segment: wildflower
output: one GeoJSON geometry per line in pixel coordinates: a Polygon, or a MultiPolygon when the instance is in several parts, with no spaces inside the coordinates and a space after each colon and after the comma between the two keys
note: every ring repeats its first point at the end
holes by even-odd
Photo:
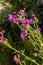
{"type": "Polygon", "coordinates": [[[17,13],[21,15],[22,12],[20,11],[17,13]]]}
{"type": "Polygon", "coordinates": [[[16,15],[16,11],[14,11],[13,14],[16,15]]]}
{"type": "Polygon", "coordinates": [[[1,36],[0,38],[0,42],[2,42],[3,38],[1,36]]]}
{"type": "Polygon", "coordinates": [[[19,62],[17,58],[17,55],[14,55],[14,60],[17,65],[19,62]]]}
{"type": "Polygon", "coordinates": [[[29,24],[33,24],[33,19],[31,17],[29,20],[29,24]]]}
{"type": "Polygon", "coordinates": [[[16,23],[15,17],[13,21],[14,23],[15,25],[16,23]]]}
{"type": "Polygon", "coordinates": [[[7,41],[8,41],[5,37],[4,39],[3,33],[5,33],[5,30],[2,30],[0,33],[0,42],[7,41]]]}
{"type": "Polygon", "coordinates": [[[24,12],[26,9],[27,8],[24,8],[24,12]]]}
{"type": "Polygon", "coordinates": [[[17,64],[18,64],[18,61],[14,62],[17,64]]]}
{"type": "Polygon", "coordinates": [[[22,14],[23,12],[24,14],[24,10],[20,10],[22,14]]]}
{"type": "Polygon", "coordinates": [[[8,18],[8,21],[13,21],[14,17],[11,13],[8,18]]]}
{"type": "Polygon", "coordinates": [[[32,18],[36,17],[35,14],[32,14],[32,18]]]}
{"type": "Polygon", "coordinates": [[[0,41],[2,38],[3,37],[0,37],[0,41]]]}
{"type": "Polygon", "coordinates": [[[16,20],[17,21],[21,20],[17,17],[16,20]]]}
{"type": "Polygon", "coordinates": [[[17,57],[17,55],[14,55],[14,59],[18,58],[17,57]]]}
{"type": "Polygon", "coordinates": [[[3,38],[3,34],[4,33],[0,32],[0,42],[2,42],[3,38]]]}
{"type": "Polygon", "coordinates": [[[5,30],[3,28],[2,33],[5,33],[5,30]]]}
{"type": "Polygon", "coordinates": [[[22,32],[20,35],[20,36],[23,41],[25,37],[25,36],[22,32]]]}
{"type": "Polygon", "coordinates": [[[34,17],[34,21],[37,21],[38,23],[38,21],[37,17],[34,17]]]}
{"type": "Polygon", "coordinates": [[[23,10],[22,8],[19,12],[18,10],[18,14],[20,14],[20,15],[25,12],[25,7],[23,10]]]}
{"type": "Polygon", "coordinates": [[[38,29],[37,27],[37,31],[41,31],[41,30],[40,26],[38,29]]]}
{"type": "Polygon", "coordinates": [[[7,40],[9,39],[5,38],[6,41],[9,41],[7,40]]]}
{"type": "Polygon", "coordinates": [[[22,22],[22,24],[24,27],[28,25],[28,20],[24,19],[22,22]]]}

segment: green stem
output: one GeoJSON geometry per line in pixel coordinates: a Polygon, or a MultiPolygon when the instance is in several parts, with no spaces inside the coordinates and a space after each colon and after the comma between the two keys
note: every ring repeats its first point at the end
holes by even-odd
{"type": "Polygon", "coordinates": [[[8,47],[16,52],[21,54],[22,55],[28,60],[29,60],[37,65],[40,65],[34,60],[36,59],[32,59],[27,56],[24,54],[20,52],[11,46],[8,42],[4,41],[3,40],[4,45],[8,47]]]}
{"type": "Polygon", "coordinates": [[[33,41],[31,37],[29,37],[30,42],[31,42],[35,49],[39,52],[39,48],[38,50],[35,44],[36,42],[33,41]]]}

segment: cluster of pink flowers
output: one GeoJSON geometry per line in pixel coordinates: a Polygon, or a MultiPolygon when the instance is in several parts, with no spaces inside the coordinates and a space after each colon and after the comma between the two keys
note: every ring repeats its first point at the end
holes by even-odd
{"type": "Polygon", "coordinates": [[[3,35],[5,32],[4,28],[0,33],[0,42],[5,41],[6,40],[7,42],[7,39],[3,37],[3,35]]]}
{"type": "MultiPolygon", "coordinates": [[[[20,36],[22,40],[24,40],[27,33],[27,35],[30,35],[30,33],[27,29],[27,28],[29,25],[33,25],[35,22],[33,21],[37,20],[37,16],[36,18],[35,14],[32,14],[32,17],[28,19],[24,16],[26,16],[25,9],[26,9],[25,7],[22,11],[22,8],[19,12],[18,10],[18,13],[15,11],[11,14],[8,15],[8,21],[11,22],[16,23],[14,24],[18,23],[19,24],[20,22],[21,26],[22,29],[20,30],[22,30],[20,36]]],[[[40,31],[41,31],[41,28],[40,27],[35,30],[40,31]]]]}
{"type": "Polygon", "coordinates": [[[14,60],[17,65],[19,63],[17,57],[17,55],[14,55],[14,60]]]}
{"type": "Polygon", "coordinates": [[[15,62],[15,64],[19,65],[18,64],[20,63],[18,62],[23,62],[23,60],[21,60],[20,55],[21,54],[14,54],[13,58],[15,62]]]}

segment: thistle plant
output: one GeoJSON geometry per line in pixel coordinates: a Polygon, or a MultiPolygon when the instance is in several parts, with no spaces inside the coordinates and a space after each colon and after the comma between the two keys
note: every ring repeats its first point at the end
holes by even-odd
{"type": "MultiPolygon", "coordinates": [[[[43,37],[42,38],[41,31],[42,29],[38,25],[39,24],[39,21],[38,19],[34,13],[31,15],[31,17],[28,19],[28,18],[26,18],[26,12],[25,12],[26,8],[22,9],[19,11],[18,12],[14,11],[11,14],[8,14],[8,21],[9,23],[13,23],[15,25],[16,24],[20,28],[21,31],[20,36],[21,39],[22,39],[22,41],[24,41],[24,44],[25,46],[23,50],[18,50],[12,47],[8,41],[8,40],[5,39],[5,40],[4,39],[2,40],[2,39],[0,39],[0,43],[4,44],[6,46],[13,50],[14,52],[13,53],[14,53],[13,59],[15,62],[18,65],[19,63],[20,65],[33,65],[34,64],[34,65],[43,65],[43,37]],[[36,59],[37,58],[39,59],[40,58],[41,59],[41,63],[38,62],[36,59]],[[29,52],[29,54],[27,54],[27,52],[26,52],[26,48],[29,48],[30,51],[28,51],[28,49],[27,49],[27,51],[29,52]],[[29,64],[29,61],[30,61],[30,64],[29,64]],[[28,46],[30,46],[30,48],[28,46]],[[27,62],[28,61],[28,63],[27,62]],[[31,49],[30,49],[31,48],[31,49]],[[23,57],[23,58],[22,57],[23,57]]],[[[3,30],[2,30],[2,34],[3,34],[3,30]]],[[[5,31],[4,31],[5,32],[5,31]]],[[[1,36],[2,37],[2,36],[1,36]]]]}

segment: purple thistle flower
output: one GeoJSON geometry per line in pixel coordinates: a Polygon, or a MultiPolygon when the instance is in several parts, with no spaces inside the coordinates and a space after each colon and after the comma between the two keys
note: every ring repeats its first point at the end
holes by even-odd
{"type": "Polygon", "coordinates": [[[1,40],[4,38],[0,37],[0,41],[1,40]]]}
{"type": "Polygon", "coordinates": [[[16,61],[14,62],[17,64],[20,62],[16,61]]]}
{"type": "Polygon", "coordinates": [[[19,11],[22,13],[24,13],[24,10],[22,9],[19,11]]]}
{"type": "Polygon", "coordinates": [[[17,17],[16,20],[17,21],[21,20],[17,17]]]}
{"type": "Polygon", "coordinates": [[[16,64],[20,63],[19,62],[17,58],[17,55],[14,55],[13,57],[15,61],[16,64]]]}
{"type": "Polygon", "coordinates": [[[5,33],[5,30],[3,28],[2,33],[5,33]]]}
{"type": "Polygon", "coordinates": [[[25,37],[25,36],[22,32],[20,35],[20,37],[23,41],[25,37]]]}
{"type": "Polygon", "coordinates": [[[31,17],[29,20],[29,24],[33,24],[33,19],[31,17]]]}
{"type": "Polygon", "coordinates": [[[17,13],[21,15],[22,12],[20,11],[17,13]]]}
{"type": "Polygon", "coordinates": [[[0,42],[4,41],[3,40],[3,37],[0,37],[0,42]]]}
{"type": "Polygon", "coordinates": [[[35,14],[32,14],[32,18],[36,17],[35,14]]]}
{"type": "Polygon", "coordinates": [[[16,15],[16,11],[14,11],[13,14],[16,15]]]}
{"type": "Polygon", "coordinates": [[[13,59],[17,59],[17,55],[12,56],[15,58],[13,59]]]}
{"type": "Polygon", "coordinates": [[[28,20],[24,19],[22,22],[22,24],[24,27],[27,26],[28,22],[28,20]]]}
{"type": "Polygon", "coordinates": [[[41,30],[40,26],[38,29],[37,27],[37,31],[41,31],[41,30]]]}
{"type": "Polygon", "coordinates": [[[18,11],[18,14],[22,15],[20,14],[24,13],[25,8],[24,10],[20,9],[22,10],[18,11]]]}
{"type": "Polygon", "coordinates": [[[8,21],[13,21],[14,17],[11,13],[8,18],[8,21]]]}
{"type": "Polygon", "coordinates": [[[13,21],[14,23],[15,25],[16,23],[15,17],[13,21]]]}

